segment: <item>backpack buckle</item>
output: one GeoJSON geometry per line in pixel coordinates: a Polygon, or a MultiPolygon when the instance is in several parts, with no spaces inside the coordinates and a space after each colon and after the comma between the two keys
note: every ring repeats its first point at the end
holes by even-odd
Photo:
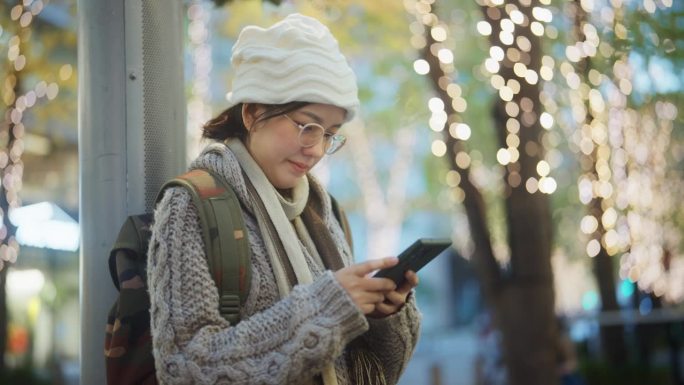
{"type": "Polygon", "coordinates": [[[226,294],[220,296],[219,310],[222,316],[227,319],[231,316],[239,314],[240,304],[240,299],[238,295],[232,294],[226,294]]]}

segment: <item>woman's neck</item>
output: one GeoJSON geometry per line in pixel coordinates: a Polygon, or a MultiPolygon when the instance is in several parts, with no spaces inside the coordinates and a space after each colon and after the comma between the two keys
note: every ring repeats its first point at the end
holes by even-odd
{"type": "Polygon", "coordinates": [[[292,196],[292,189],[276,189],[279,194],[284,198],[291,200],[292,196]]]}

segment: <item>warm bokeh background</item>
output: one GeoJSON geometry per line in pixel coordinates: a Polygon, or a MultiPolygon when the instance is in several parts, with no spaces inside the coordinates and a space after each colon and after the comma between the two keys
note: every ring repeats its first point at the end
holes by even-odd
{"type": "MultiPolygon", "coordinates": [[[[315,16],[331,27],[357,74],[363,107],[361,116],[344,127],[349,145],[319,166],[316,172],[351,215],[357,260],[396,254],[418,237],[452,237],[456,246],[423,270],[417,296],[424,318],[423,338],[400,384],[534,384],[534,378],[581,376],[589,384],[684,384],[684,301],[684,207],[681,202],[684,185],[684,98],[684,2],[673,0],[413,0],[185,1],[184,60],[187,109],[188,160],[198,152],[201,123],[221,111],[230,85],[230,47],[245,24],[267,25],[293,11],[315,16]],[[533,354],[541,354],[538,365],[528,365],[533,354]]],[[[0,126],[1,227],[0,266],[0,383],[79,384],[79,213],[77,15],[76,0],[0,0],[0,88],[4,117],[0,126]]]]}

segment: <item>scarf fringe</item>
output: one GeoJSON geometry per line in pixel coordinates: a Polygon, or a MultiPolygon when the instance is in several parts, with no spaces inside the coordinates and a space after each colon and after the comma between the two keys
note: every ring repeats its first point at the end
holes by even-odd
{"type": "Polygon", "coordinates": [[[387,385],[387,383],[382,365],[380,361],[374,353],[369,350],[364,348],[365,344],[364,340],[356,339],[350,345],[349,360],[349,364],[352,377],[351,382],[358,385],[387,385]]]}

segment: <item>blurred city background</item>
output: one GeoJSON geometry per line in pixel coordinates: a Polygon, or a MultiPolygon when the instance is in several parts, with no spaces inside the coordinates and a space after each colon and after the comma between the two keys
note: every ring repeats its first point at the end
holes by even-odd
{"type": "MultiPolygon", "coordinates": [[[[317,167],[316,173],[350,215],[357,260],[396,254],[419,237],[451,237],[455,246],[421,271],[417,297],[424,320],[419,346],[400,383],[442,385],[534,384],[551,373],[562,384],[684,384],[684,204],[684,97],[684,2],[673,0],[272,0],[184,0],[182,5],[183,73],[187,144],[186,163],[200,151],[200,125],[223,109],[231,78],[230,51],[240,29],[247,24],[267,25],[294,11],[313,16],[329,25],[358,76],[362,115],[343,128],[349,145],[317,167]]],[[[79,57],[79,10],[76,0],[0,0],[1,105],[4,112],[0,132],[0,240],[0,384],[80,384],[81,314],[79,267],[85,257],[107,271],[107,255],[83,255],[80,250],[79,173],[79,57]]],[[[104,323],[93,326],[104,339],[104,323]]]]}

